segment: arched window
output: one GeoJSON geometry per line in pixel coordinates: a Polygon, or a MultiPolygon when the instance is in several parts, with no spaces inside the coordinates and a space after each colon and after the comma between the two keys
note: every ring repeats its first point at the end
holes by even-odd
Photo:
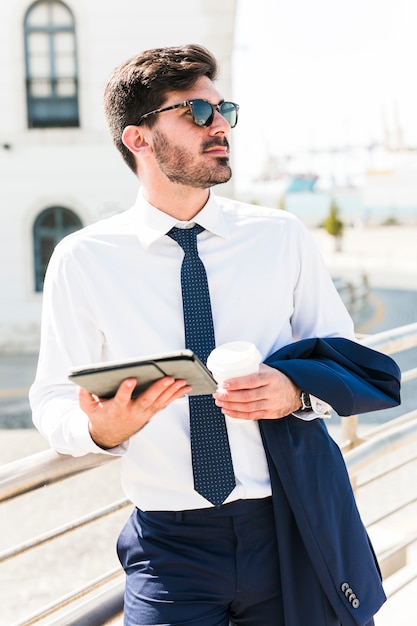
{"type": "Polygon", "coordinates": [[[67,208],[57,206],[46,209],[39,214],[34,223],[33,231],[34,245],[35,290],[38,292],[43,290],[44,278],[47,266],[54,248],[59,241],[65,236],[81,228],[83,224],[76,214],[67,208]]]}
{"type": "Polygon", "coordinates": [[[66,5],[59,0],[37,0],[27,11],[24,22],[28,124],[29,128],[66,127],[79,127],[77,62],[76,53],[75,24],[73,15],[66,5]]]}

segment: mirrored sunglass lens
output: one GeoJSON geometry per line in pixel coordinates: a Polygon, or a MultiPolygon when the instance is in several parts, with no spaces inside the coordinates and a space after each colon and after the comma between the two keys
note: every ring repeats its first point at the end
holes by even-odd
{"type": "Polygon", "coordinates": [[[225,118],[232,128],[236,125],[237,121],[237,113],[236,104],[229,102],[224,102],[220,105],[219,110],[220,114],[225,118]]]}
{"type": "Polygon", "coordinates": [[[191,105],[193,116],[194,122],[199,126],[204,126],[210,124],[214,116],[213,112],[213,108],[210,103],[203,100],[194,100],[191,105]]]}

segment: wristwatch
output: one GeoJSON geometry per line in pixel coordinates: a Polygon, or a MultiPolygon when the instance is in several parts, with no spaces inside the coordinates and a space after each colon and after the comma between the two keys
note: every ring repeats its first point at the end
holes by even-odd
{"type": "Polygon", "coordinates": [[[309,393],[303,391],[302,390],[300,394],[301,408],[298,410],[305,411],[310,411],[312,410],[312,406],[311,399],[309,393]]]}

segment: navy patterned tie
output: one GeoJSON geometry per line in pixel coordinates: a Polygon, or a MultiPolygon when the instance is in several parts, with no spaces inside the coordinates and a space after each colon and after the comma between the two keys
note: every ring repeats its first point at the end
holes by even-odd
{"type": "MultiPolygon", "coordinates": [[[[236,485],[224,415],[216,405],[211,395],[189,396],[191,448],[195,490],[217,507],[221,505],[236,485]]],[[[167,234],[184,249],[184,256],[181,268],[181,283],[183,304],[186,348],[191,349],[205,365],[208,356],[215,346],[215,340],[209,291],[206,272],[197,250],[197,235],[204,230],[200,225],[189,228],[182,229],[174,227],[167,234]]]]}

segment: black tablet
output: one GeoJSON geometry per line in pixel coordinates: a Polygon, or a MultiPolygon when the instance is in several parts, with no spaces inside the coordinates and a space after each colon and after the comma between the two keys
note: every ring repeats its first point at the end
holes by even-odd
{"type": "Polygon", "coordinates": [[[154,382],[166,376],[172,376],[176,379],[184,379],[192,388],[188,395],[203,395],[215,393],[217,384],[210,372],[191,350],[183,350],[175,352],[143,357],[138,359],[120,362],[106,362],[95,365],[78,367],[71,370],[69,376],[71,380],[91,393],[103,398],[109,398],[114,396],[121,382],[127,378],[136,378],[137,384],[131,396],[136,396],[146,389],[154,382]]]}

